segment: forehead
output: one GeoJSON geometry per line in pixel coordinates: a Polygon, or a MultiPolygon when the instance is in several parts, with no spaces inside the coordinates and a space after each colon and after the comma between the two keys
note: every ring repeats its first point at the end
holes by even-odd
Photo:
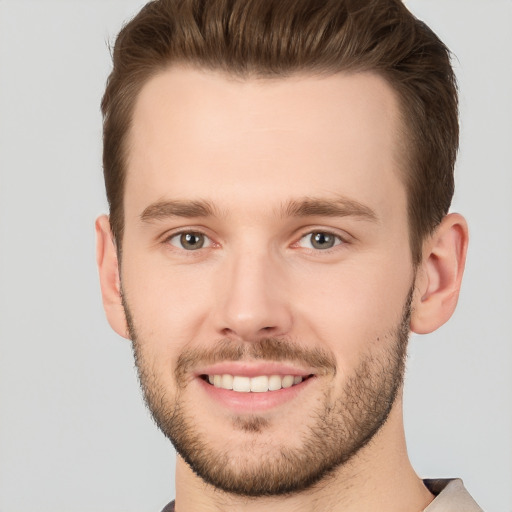
{"type": "Polygon", "coordinates": [[[180,67],[173,67],[154,77],[143,87],[135,104],[132,126],[129,134],[126,197],[130,198],[130,190],[142,191],[154,200],[167,194],[188,199],[215,192],[218,198],[226,201],[235,194],[243,195],[247,204],[256,196],[277,198],[301,186],[297,194],[308,195],[313,190],[323,195],[333,190],[363,202],[368,201],[378,183],[392,182],[395,187],[403,187],[398,179],[398,156],[399,110],[394,92],[383,78],[369,73],[338,74],[329,76],[310,76],[300,75],[284,78],[261,79],[257,78],[237,79],[221,73],[180,67]]]}

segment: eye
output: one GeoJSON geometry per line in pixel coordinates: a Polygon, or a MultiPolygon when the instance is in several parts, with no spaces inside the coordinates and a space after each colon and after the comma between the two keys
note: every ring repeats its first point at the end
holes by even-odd
{"type": "Polygon", "coordinates": [[[194,232],[183,232],[175,235],[169,238],[168,241],[172,246],[189,251],[192,251],[211,246],[211,240],[202,233],[194,232]]]}
{"type": "Polygon", "coordinates": [[[299,240],[298,245],[311,249],[320,250],[326,250],[331,248],[342,243],[342,239],[338,236],[331,233],[319,231],[315,231],[307,234],[299,240]]]}

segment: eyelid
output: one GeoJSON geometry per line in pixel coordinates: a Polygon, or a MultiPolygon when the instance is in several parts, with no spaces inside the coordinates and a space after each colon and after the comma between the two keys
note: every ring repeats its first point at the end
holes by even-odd
{"type": "Polygon", "coordinates": [[[214,241],[213,237],[207,233],[205,229],[198,226],[187,226],[169,230],[162,234],[159,238],[162,244],[171,246],[176,249],[185,251],[188,253],[198,252],[199,248],[194,251],[192,250],[187,250],[184,248],[174,244],[171,244],[171,240],[175,238],[179,237],[184,234],[192,234],[199,235],[203,236],[208,243],[203,246],[200,249],[206,249],[220,245],[214,241]]]}
{"type": "MultiPolygon", "coordinates": [[[[188,234],[196,236],[200,236],[203,237],[204,243],[199,247],[194,250],[198,250],[210,247],[212,245],[211,241],[209,237],[201,233],[197,232],[181,232],[183,233],[178,233],[168,237],[167,242],[174,247],[181,249],[188,250],[183,247],[179,241],[174,245],[173,240],[181,240],[181,236],[188,234]]],[[[190,248],[189,251],[193,251],[190,248]]]]}
{"type": "Polygon", "coordinates": [[[332,236],[336,238],[339,242],[334,245],[333,247],[325,249],[319,249],[303,247],[307,249],[318,252],[328,253],[329,251],[336,250],[339,246],[343,246],[349,243],[353,239],[350,235],[345,232],[341,232],[333,228],[327,228],[321,227],[314,226],[301,230],[300,234],[296,240],[292,245],[292,247],[301,247],[299,244],[304,238],[312,235],[316,233],[320,233],[332,236]]]}
{"type": "MultiPolygon", "coordinates": [[[[335,237],[340,242],[328,249],[310,249],[316,252],[328,252],[335,249],[336,247],[350,243],[354,238],[344,231],[342,232],[334,228],[328,228],[317,226],[311,226],[306,228],[301,229],[298,236],[294,237],[296,241],[291,244],[291,247],[298,247],[301,240],[315,233],[321,233],[335,237]]],[[[160,236],[160,243],[166,245],[170,245],[176,249],[181,249],[177,245],[171,244],[170,241],[184,234],[196,234],[204,236],[207,241],[207,245],[200,248],[205,249],[213,247],[220,247],[221,244],[215,241],[213,237],[203,227],[197,226],[187,226],[168,230],[160,236]]],[[[188,252],[197,252],[199,249],[195,251],[187,251],[183,247],[181,250],[188,252]]]]}

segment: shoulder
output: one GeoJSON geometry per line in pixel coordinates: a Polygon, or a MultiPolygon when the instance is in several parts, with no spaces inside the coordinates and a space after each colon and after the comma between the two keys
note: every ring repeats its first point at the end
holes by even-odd
{"type": "Polygon", "coordinates": [[[436,497],[428,507],[423,512],[484,512],[481,508],[473,499],[465,488],[461,479],[430,479],[423,482],[426,486],[436,497]]]}
{"type": "Polygon", "coordinates": [[[163,508],[161,512],[174,512],[175,508],[174,503],[174,501],[172,501],[163,508]]]}

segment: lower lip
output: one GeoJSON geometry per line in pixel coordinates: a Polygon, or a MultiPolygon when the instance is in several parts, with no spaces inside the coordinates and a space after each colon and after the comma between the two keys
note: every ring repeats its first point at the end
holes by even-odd
{"type": "Polygon", "coordinates": [[[197,378],[199,383],[210,398],[216,401],[225,407],[238,412],[260,412],[272,409],[283,405],[292,401],[308,387],[315,380],[314,377],[310,377],[300,383],[288,388],[283,388],[279,390],[257,393],[259,392],[238,392],[216,387],[210,384],[201,378],[197,378]]]}

